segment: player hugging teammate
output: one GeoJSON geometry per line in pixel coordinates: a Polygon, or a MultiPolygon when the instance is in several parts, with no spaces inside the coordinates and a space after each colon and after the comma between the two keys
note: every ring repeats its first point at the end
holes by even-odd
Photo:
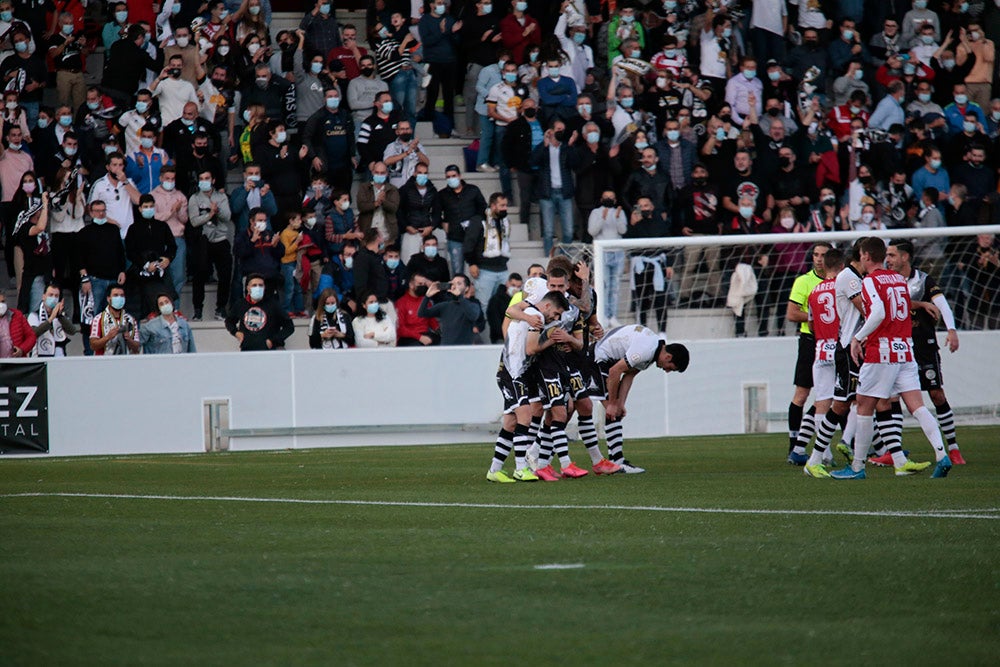
{"type": "Polygon", "coordinates": [[[803,471],[815,478],[866,479],[865,463],[877,433],[879,437],[871,463],[893,466],[897,476],[909,476],[930,467],[930,463],[909,461],[902,449],[902,413],[897,401],[905,403],[934,449],[937,462],[931,477],[945,478],[954,463],[964,463],[955,440],[953,417],[940,384],[940,363],[933,323],[942,316],[948,328],[948,345],[953,352],[959,346],[950,309],[931,278],[912,267],[913,247],[906,241],[893,241],[888,248],[880,238],[870,237],[859,240],[855,246],[855,260],[845,274],[843,255],[832,249],[825,257],[826,278],[809,295],[809,312],[816,338],[814,377],[817,425],[817,441],[803,471]],[[830,440],[846,414],[851,392],[842,391],[851,378],[838,377],[836,367],[846,352],[848,370],[852,362],[859,365],[856,400],[857,422],[853,454],[847,467],[829,474],[824,465],[830,440]],[[938,414],[937,422],[923,404],[921,390],[931,391],[938,414]],[[856,293],[844,292],[844,286],[857,285],[859,275],[865,275],[856,293]],[[865,319],[861,325],[850,308],[861,310],[865,319]],[[944,446],[938,421],[948,437],[949,451],[944,446]]]}
{"type": "Polygon", "coordinates": [[[666,372],[687,369],[688,351],[682,344],[668,345],[645,327],[620,327],[605,334],[595,316],[596,293],[588,283],[589,271],[583,263],[574,266],[566,257],[556,257],[548,264],[546,277],[529,278],[521,293],[512,298],[505,323],[505,344],[498,380],[505,402],[505,414],[487,479],[494,482],[547,481],[587,476],[588,471],[575,465],[570,458],[565,426],[574,413],[578,414],[580,434],[592,462],[594,474],[641,473],[645,470],[628,462],[623,455],[621,421],[625,414],[624,403],[634,375],[654,362],[666,372]],[[610,462],[602,456],[593,417],[593,398],[604,402],[610,462]],[[512,477],[501,470],[513,442],[516,469],[512,477]],[[518,378],[508,378],[522,353],[529,360],[518,378]],[[553,294],[567,298],[566,308],[550,308],[553,294]],[[520,443],[528,443],[523,459],[518,457],[520,443]],[[559,460],[560,472],[552,467],[553,452],[559,460]],[[528,395],[526,399],[517,398],[518,391],[528,395]],[[514,405],[524,399],[528,406],[514,405]]]}

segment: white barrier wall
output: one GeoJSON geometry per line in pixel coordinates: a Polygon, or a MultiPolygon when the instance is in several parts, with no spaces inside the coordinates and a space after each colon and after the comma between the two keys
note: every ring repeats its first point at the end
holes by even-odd
{"type": "MultiPolygon", "coordinates": [[[[500,348],[494,345],[454,348],[361,350],[345,352],[308,351],[60,359],[48,363],[50,454],[54,456],[137,453],[204,452],[203,400],[223,397],[229,401],[231,429],[271,429],[397,425],[398,431],[303,435],[236,437],[229,446],[235,450],[375,444],[416,444],[483,442],[485,457],[502,405],[494,379],[500,348]],[[464,431],[455,425],[480,425],[464,431]]],[[[637,377],[627,404],[626,437],[644,437],[746,433],[745,385],[760,385],[766,412],[784,412],[792,395],[791,381],[796,352],[795,337],[691,342],[691,366],[685,374],[665,374],[652,367],[637,377]]],[[[950,402],[955,407],[1000,404],[1000,377],[991,364],[1000,350],[1000,333],[963,333],[958,354],[943,353],[944,374],[950,402]]],[[[771,422],[770,431],[783,431],[782,422],[771,422]]]]}

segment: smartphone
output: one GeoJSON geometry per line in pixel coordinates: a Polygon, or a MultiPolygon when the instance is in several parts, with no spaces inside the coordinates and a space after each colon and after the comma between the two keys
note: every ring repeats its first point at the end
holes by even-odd
{"type": "Polygon", "coordinates": [[[446,291],[450,290],[451,286],[451,282],[442,282],[438,283],[438,288],[442,291],[446,291]]]}

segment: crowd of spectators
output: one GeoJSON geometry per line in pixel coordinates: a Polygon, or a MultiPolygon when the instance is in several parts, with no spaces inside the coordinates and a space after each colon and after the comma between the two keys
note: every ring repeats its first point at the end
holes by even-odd
{"type": "MultiPolygon", "coordinates": [[[[557,243],[624,237],[636,238],[968,226],[996,219],[1000,100],[993,96],[1000,11],[992,2],[933,2],[666,0],[662,2],[373,0],[364,26],[341,24],[330,0],[310,5],[296,30],[271,31],[269,0],[10,3],[0,0],[0,77],[5,82],[0,123],[0,210],[6,268],[17,287],[17,304],[0,306],[0,356],[65,354],[67,339],[80,329],[87,355],[194,351],[189,320],[222,319],[244,349],[282,348],[296,318],[309,318],[309,346],[328,349],[498,340],[486,316],[521,280],[508,272],[511,205],[531,228],[533,206],[546,253],[557,243]],[[484,193],[454,164],[432,164],[415,129],[428,120],[438,136],[478,139],[477,171],[499,174],[499,191],[484,193]],[[86,85],[84,69],[98,46],[104,55],[99,85],[86,85]],[[190,282],[194,306],[188,318],[179,314],[179,293],[190,282]],[[206,286],[215,283],[215,302],[205,308],[206,286]]],[[[617,313],[617,280],[627,271],[639,321],[663,330],[670,306],[721,306],[728,277],[742,263],[781,301],[785,284],[808,266],[803,244],[769,245],[763,237],[759,247],[610,254],[605,295],[617,313]]],[[[964,326],[996,327],[1000,273],[997,239],[986,235],[920,244],[918,262],[937,276],[964,326]]]]}

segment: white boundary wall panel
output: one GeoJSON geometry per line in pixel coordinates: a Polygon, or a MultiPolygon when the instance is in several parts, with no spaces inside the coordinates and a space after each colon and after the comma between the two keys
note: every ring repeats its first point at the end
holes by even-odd
{"type": "MultiPolygon", "coordinates": [[[[485,466],[495,435],[493,429],[501,414],[501,398],[494,382],[500,346],[472,346],[451,348],[239,353],[115,358],[64,358],[48,362],[50,456],[163,453],[196,453],[204,451],[203,400],[230,399],[229,426],[233,429],[281,429],[283,433],[232,437],[231,451],[313,447],[482,442],[485,466]],[[315,429],[339,426],[339,434],[290,434],[288,429],[315,429]],[[389,427],[382,433],[372,427],[389,427]]],[[[646,437],[745,433],[744,386],[764,385],[767,412],[784,412],[791,398],[797,339],[787,337],[687,342],[692,360],[688,372],[665,374],[652,367],[638,375],[628,400],[625,433],[627,438],[646,437]]],[[[956,408],[1000,405],[1000,376],[992,368],[1000,349],[1000,332],[960,333],[961,349],[956,354],[942,353],[943,370],[950,403],[956,408]]],[[[784,423],[771,421],[768,428],[775,433],[784,431],[784,423]]]]}

